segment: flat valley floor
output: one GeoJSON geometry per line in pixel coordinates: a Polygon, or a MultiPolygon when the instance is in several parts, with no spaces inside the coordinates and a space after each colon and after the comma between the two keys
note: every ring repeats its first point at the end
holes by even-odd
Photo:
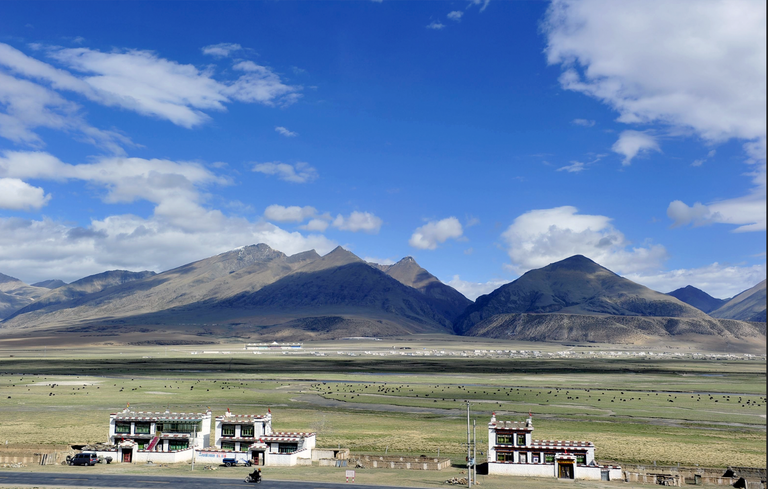
{"type": "MultiPolygon", "coordinates": [[[[431,487],[459,474],[466,454],[466,401],[470,402],[472,420],[476,420],[478,459],[487,449],[487,424],[493,411],[500,420],[521,421],[532,412],[536,439],[594,441],[599,463],[720,467],[766,467],[766,355],[749,355],[726,351],[704,351],[682,346],[566,345],[412,336],[400,338],[307,343],[297,350],[246,350],[244,342],[181,346],[125,346],[85,345],[81,347],[25,346],[0,341],[0,457],[18,453],[44,453],[67,449],[69,445],[107,441],[109,414],[129,406],[136,411],[200,412],[210,407],[215,415],[230,409],[233,413],[258,414],[271,409],[275,431],[317,431],[317,447],[347,447],[354,453],[450,456],[455,467],[439,472],[360,470],[361,483],[431,487]]],[[[275,478],[334,482],[343,470],[322,467],[269,469],[275,478]]],[[[191,471],[189,467],[112,466],[98,467],[98,471],[177,475],[191,471]]],[[[553,482],[515,479],[515,486],[532,487],[553,482]]],[[[487,477],[485,487],[502,487],[508,480],[487,477]]],[[[232,477],[232,471],[205,471],[205,476],[232,477]]],[[[71,467],[27,467],[23,470],[67,470],[71,467]]]]}

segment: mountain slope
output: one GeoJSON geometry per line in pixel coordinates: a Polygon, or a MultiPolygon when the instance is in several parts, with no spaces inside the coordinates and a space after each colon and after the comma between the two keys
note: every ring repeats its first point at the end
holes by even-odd
{"type": "Polygon", "coordinates": [[[459,317],[472,302],[454,288],[444,284],[433,275],[419,265],[412,257],[408,256],[392,265],[369,264],[382,271],[399,282],[422,292],[443,315],[452,321],[459,317]]]}
{"type": "Polygon", "coordinates": [[[47,280],[33,284],[31,285],[35,287],[40,287],[50,289],[55,289],[67,285],[66,283],[61,280],[55,279],[47,280]]]}
{"type": "MultiPolygon", "coordinates": [[[[411,332],[450,332],[452,316],[444,311],[452,308],[436,294],[430,296],[390,277],[340,246],[321,258],[314,250],[288,256],[263,244],[248,246],[130,282],[75,295],[71,293],[77,282],[53,291],[38,303],[29,306],[2,324],[4,329],[48,327],[85,327],[89,325],[125,324],[163,326],[184,324],[191,331],[213,323],[249,325],[252,333],[255,327],[274,326],[276,336],[281,334],[278,329],[297,332],[302,330],[336,337],[341,330],[354,337],[356,328],[371,334],[407,334],[411,332]]],[[[425,283],[424,290],[440,289],[425,283]]],[[[443,291],[444,295],[451,297],[451,291],[443,291]]]]}
{"type": "Polygon", "coordinates": [[[668,295],[672,296],[706,313],[708,313],[724,305],[728,300],[714,298],[705,292],[695,287],[689,285],[687,286],[668,293],[668,295]]]}
{"type": "Polygon", "coordinates": [[[521,314],[525,313],[546,314],[552,313],[586,315],[687,317],[698,318],[707,317],[703,312],[668,295],[659,293],[621,277],[583,256],[577,255],[536,270],[531,270],[513,282],[500,287],[490,294],[479,297],[455,323],[456,333],[462,334],[468,331],[475,325],[498,314],[521,314]]]}
{"type": "Polygon", "coordinates": [[[46,288],[31,286],[26,284],[20,280],[10,276],[0,273],[0,320],[10,316],[18,310],[30,304],[50,291],[46,288]]]}
{"type": "Polygon", "coordinates": [[[766,322],[766,280],[763,281],[751,288],[739,294],[725,304],[710,313],[711,316],[719,318],[733,319],[749,321],[766,322]]]}

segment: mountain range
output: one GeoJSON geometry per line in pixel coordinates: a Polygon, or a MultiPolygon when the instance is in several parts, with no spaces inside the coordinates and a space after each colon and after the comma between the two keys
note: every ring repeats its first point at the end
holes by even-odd
{"type": "Polygon", "coordinates": [[[313,250],[289,256],[264,244],[246,246],[160,273],[149,272],[107,271],[66,285],[53,280],[31,286],[11,277],[0,274],[0,333],[31,336],[58,332],[94,336],[112,336],[134,332],[149,340],[154,336],[230,337],[289,340],[330,339],[352,336],[397,336],[418,333],[454,334],[538,341],[583,341],[623,343],[689,336],[765,342],[765,324],[750,321],[765,321],[765,282],[723,304],[692,286],[666,295],[625,279],[580,254],[530,272],[473,302],[429,273],[410,256],[390,265],[368,263],[340,246],[323,257],[313,250]]]}

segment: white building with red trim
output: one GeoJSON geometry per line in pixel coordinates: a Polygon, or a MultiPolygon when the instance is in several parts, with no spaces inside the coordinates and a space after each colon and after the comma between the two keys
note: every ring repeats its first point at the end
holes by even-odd
{"type": "Polygon", "coordinates": [[[534,429],[531,416],[524,422],[497,421],[494,412],[489,425],[488,470],[489,474],[595,480],[618,480],[621,476],[621,468],[614,466],[599,466],[595,461],[595,445],[588,441],[570,441],[536,440],[531,436],[534,429]]]}
{"type": "Polygon", "coordinates": [[[231,413],[228,409],[225,415],[216,417],[215,423],[214,446],[197,451],[199,461],[219,462],[226,458],[234,458],[242,462],[247,460],[256,465],[277,466],[288,466],[304,464],[311,464],[312,451],[315,447],[316,434],[308,432],[273,432],[271,411],[263,415],[242,415],[231,413]]]}
{"type": "Polygon", "coordinates": [[[148,461],[174,463],[192,460],[194,449],[200,449],[210,444],[211,411],[203,413],[134,412],[127,407],[120,412],[110,414],[109,443],[117,447],[116,457],[118,462],[144,462],[148,461]]]}

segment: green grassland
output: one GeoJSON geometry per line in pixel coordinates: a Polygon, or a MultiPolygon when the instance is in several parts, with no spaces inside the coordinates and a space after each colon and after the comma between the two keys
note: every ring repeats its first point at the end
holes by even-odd
{"type": "Polygon", "coordinates": [[[271,408],[275,431],[318,431],[318,447],[349,447],[353,452],[419,455],[445,455],[461,462],[466,449],[466,401],[470,402],[473,417],[477,422],[478,452],[487,449],[487,424],[493,411],[500,420],[522,420],[533,412],[536,439],[589,440],[597,444],[597,460],[624,463],[649,463],[712,466],[766,466],[766,363],[755,361],[615,359],[529,359],[316,357],[283,355],[192,357],[187,353],[156,348],[133,351],[92,350],[75,354],[54,351],[6,354],[0,360],[0,443],[12,447],[58,447],[75,443],[107,441],[109,414],[130,405],[131,409],[145,411],[201,412],[210,407],[216,416],[229,408],[234,413],[262,413],[271,408]]]}

